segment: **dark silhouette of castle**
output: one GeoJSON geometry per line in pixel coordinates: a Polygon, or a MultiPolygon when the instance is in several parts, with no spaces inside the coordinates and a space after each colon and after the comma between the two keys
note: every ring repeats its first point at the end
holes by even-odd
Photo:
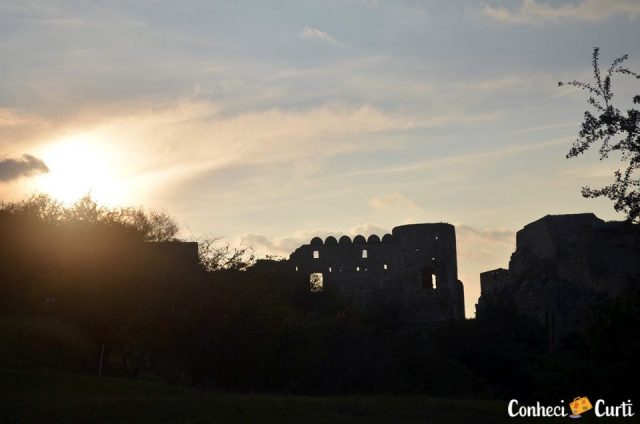
{"type": "Polygon", "coordinates": [[[640,229],[639,225],[622,222],[606,222],[591,213],[563,215],[548,215],[525,226],[516,236],[516,250],[511,257],[508,270],[501,268],[481,273],[481,295],[475,309],[479,318],[491,304],[506,304],[514,306],[519,312],[530,317],[546,327],[552,344],[572,332],[584,330],[586,313],[598,302],[620,295],[627,288],[640,282],[640,229]]]}
{"type": "Polygon", "coordinates": [[[316,236],[309,244],[302,245],[290,255],[289,263],[292,270],[309,276],[310,289],[316,291],[332,288],[361,305],[384,304],[396,305],[401,325],[406,328],[427,327],[449,320],[464,318],[464,306],[463,285],[457,276],[456,240],[454,226],[446,223],[405,225],[393,228],[392,234],[386,234],[380,239],[376,234],[366,238],[359,234],[352,240],[346,235],[337,240],[331,236],[323,240],[316,236]]]}

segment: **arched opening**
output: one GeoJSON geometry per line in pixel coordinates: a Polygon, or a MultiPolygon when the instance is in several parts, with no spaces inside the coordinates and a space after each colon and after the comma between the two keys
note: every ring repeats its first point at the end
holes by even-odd
{"type": "Polygon", "coordinates": [[[319,292],[323,291],[323,274],[321,273],[311,273],[310,276],[310,291],[313,292],[319,292]]]}

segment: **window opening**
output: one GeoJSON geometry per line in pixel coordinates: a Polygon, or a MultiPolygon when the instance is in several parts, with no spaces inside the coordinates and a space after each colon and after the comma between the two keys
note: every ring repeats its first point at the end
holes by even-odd
{"type": "Polygon", "coordinates": [[[437,289],[437,278],[432,267],[424,267],[421,274],[422,284],[422,289],[429,289],[433,290],[437,289]]]}
{"type": "Polygon", "coordinates": [[[323,291],[323,274],[321,273],[311,273],[310,276],[310,291],[313,292],[319,292],[323,291]]]}

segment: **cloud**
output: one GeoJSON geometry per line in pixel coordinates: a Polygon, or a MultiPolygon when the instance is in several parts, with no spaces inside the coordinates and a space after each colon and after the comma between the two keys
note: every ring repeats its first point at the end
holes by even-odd
{"type": "Polygon", "coordinates": [[[457,252],[467,260],[473,262],[490,262],[494,259],[501,262],[504,259],[499,252],[506,249],[512,251],[515,247],[515,231],[508,229],[480,229],[466,225],[457,225],[456,232],[459,247],[457,252]]]}
{"type": "Polygon", "coordinates": [[[388,135],[402,131],[446,126],[451,122],[480,119],[482,117],[461,114],[424,116],[420,114],[391,113],[370,105],[327,104],[306,109],[274,108],[230,114],[215,103],[188,99],[173,105],[152,109],[131,109],[119,115],[109,117],[100,123],[89,123],[90,127],[75,126],[74,132],[108,144],[104,148],[120,155],[120,171],[128,173],[138,179],[145,179],[156,186],[168,183],[174,186],[189,179],[226,169],[257,169],[273,166],[285,166],[289,174],[312,174],[322,167],[325,159],[357,152],[371,152],[395,147],[388,135]]]}
{"type": "Polygon", "coordinates": [[[506,268],[511,254],[515,248],[515,231],[502,228],[478,228],[467,225],[456,225],[456,231],[459,278],[464,284],[465,305],[466,315],[470,317],[474,316],[475,311],[474,307],[480,294],[480,284],[479,273],[500,267],[506,268]]]}
{"type": "Polygon", "coordinates": [[[260,234],[242,234],[236,237],[234,243],[249,246],[260,256],[271,255],[275,255],[288,258],[291,253],[297,248],[304,244],[308,244],[312,238],[317,237],[324,239],[330,236],[338,238],[346,234],[352,238],[358,235],[363,235],[366,239],[370,235],[375,234],[381,237],[390,232],[387,228],[371,223],[367,223],[353,227],[346,231],[306,230],[299,230],[289,235],[278,237],[270,237],[260,234]]]}
{"type": "Polygon", "coordinates": [[[230,110],[224,104],[190,97],[162,103],[152,108],[136,102],[123,102],[117,111],[110,105],[99,105],[79,111],[72,116],[53,117],[15,113],[11,117],[13,124],[0,129],[0,146],[9,157],[20,156],[11,149],[11,140],[20,139],[21,149],[28,149],[44,160],[50,147],[74,137],[90,140],[96,150],[110,152],[110,163],[117,163],[117,178],[127,182],[128,198],[146,202],[159,196],[168,197],[179,195],[186,181],[208,181],[206,189],[213,196],[222,197],[237,206],[253,207],[256,198],[270,201],[305,178],[312,177],[318,182],[331,172],[324,172],[336,158],[360,153],[374,155],[378,152],[398,149],[397,136],[405,132],[444,127],[453,123],[461,125],[492,118],[458,111],[427,114],[416,111],[407,112],[386,110],[368,103],[350,103],[332,102],[319,105],[258,108],[246,111],[230,110]],[[245,184],[240,190],[259,190],[246,200],[238,198],[238,184],[245,184]],[[19,126],[17,116],[24,120],[19,126]]]}
{"type": "Polygon", "coordinates": [[[275,237],[271,238],[261,234],[242,234],[237,237],[235,243],[237,244],[241,243],[252,248],[259,257],[269,255],[274,255],[288,258],[291,253],[297,248],[304,244],[308,244],[313,237],[319,237],[324,239],[329,236],[337,237],[341,234],[334,232],[330,232],[324,231],[315,230],[311,231],[297,231],[291,235],[280,237],[275,237]]]}
{"type": "Polygon", "coordinates": [[[373,196],[368,199],[369,204],[376,209],[400,208],[403,209],[416,210],[421,208],[417,204],[409,199],[399,192],[395,191],[386,195],[378,196],[373,196]]]}
{"type": "Polygon", "coordinates": [[[485,165],[492,162],[496,162],[517,156],[562,145],[569,145],[572,141],[572,137],[561,137],[539,142],[503,147],[497,149],[485,151],[477,151],[468,153],[456,154],[440,158],[420,160],[414,162],[373,169],[353,171],[333,175],[326,178],[337,179],[352,178],[358,176],[381,175],[385,174],[408,173],[428,169],[441,169],[444,173],[453,166],[457,166],[461,169],[468,168],[481,164],[485,165]]]}
{"type": "Polygon", "coordinates": [[[558,23],[563,21],[572,20],[591,22],[598,22],[614,16],[625,16],[630,19],[637,19],[640,15],[640,3],[636,0],[611,0],[607,1],[597,0],[584,0],[576,4],[567,4],[555,6],[535,0],[522,0],[520,8],[515,12],[503,7],[494,7],[486,3],[482,11],[485,16],[498,21],[511,24],[528,24],[539,25],[547,23],[558,23]]]}
{"type": "Polygon", "coordinates": [[[571,127],[575,127],[577,123],[573,122],[566,122],[562,123],[558,123],[540,126],[535,127],[531,127],[515,131],[516,134],[525,134],[534,132],[543,131],[560,128],[571,127]]]}
{"type": "Polygon", "coordinates": [[[297,35],[301,40],[310,41],[319,41],[326,42],[332,44],[338,44],[337,40],[331,36],[327,33],[316,28],[306,27],[297,35]]]}
{"type": "Polygon", "coordinates": [[[0,129],[11,127],[22,126],[31,123],[31,119],[22,112],[15,109],[5,108],[0,107],[0,129]]]}
{"type": "Polygon", "coordinates": [[[36,174],[49,172],[49,170],[45,163],[40,159],[28,154],[24,154],[22,157],[17,159],[11,158],[0,159],[0,181],[5,182],[36,174]]]}
{"type": "MultiPolygon", "coordinates": [[[[23,151],[33,151],[34,145],[41,141],[46,131],[50,131],[51,127],[47,120],[37,115],[18,108],[8,108],[0,106],[0,151],[2,151],[8,156],[13,156],[18,155],[23,151]]],[[[50,134],[47,132],[45,136],[50,134]]]]}
{"type": "Polygon", "coordinates": [[[384,227],[375,224],[367,223],[368,224],[359,225],[350,229],[347,234],[351,236],[362,235],[366,238],[371,235],[375,234],[382,238],[382,236],[390,232],[390,230],[384,227]]]}

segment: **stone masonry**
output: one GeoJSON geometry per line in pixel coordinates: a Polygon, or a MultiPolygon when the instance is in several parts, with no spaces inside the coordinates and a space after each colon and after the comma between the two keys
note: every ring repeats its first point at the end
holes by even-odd
{"type": "Polygon", "coordinates": [[[622,222],[605,222],[591,213],[567,215],[548,215],[526,226],[517,233],[515,251],[510,258],[509,269],[497,269],[481,273],[481,294],[476,310],[478,317],[493,303],[507,303],[512,305],[520,312],[546,326],[552,342],[561,338],[574,331],[580,331],[585,324],[584,319],[590,307],[598,302],[619,294],[628,286],[640,282],[640,226],[622,222]]]}
{"type": "Polygon", "coordinates": [[[289,263],[292,270],[309,276],[310,290],[335,289],[359,305],[390,303],[397,307],[401,324],[407,328],[425,328],[448,320],[464,318],[463,286],[457,276],[456,241],[454,226],[445,223],[405,225],[393,228],[392,234],[386,234],[381,239],[376,235],[365,237],[359,234],[351,240],[347,235],[338,239],[331,236],[323,240],[318,237],[313,238],[309,244],[302,245],[290,255],[289,263]]]}

